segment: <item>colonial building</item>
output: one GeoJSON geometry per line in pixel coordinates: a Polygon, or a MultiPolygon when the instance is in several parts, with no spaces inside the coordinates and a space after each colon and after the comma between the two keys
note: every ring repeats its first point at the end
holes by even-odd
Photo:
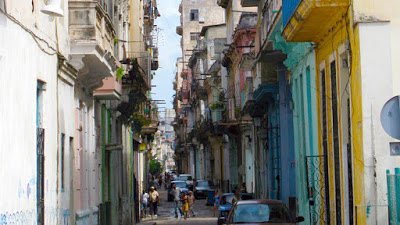
{"type": "Polygon", "coordinates": [[[134,4],[129,0],[92,2],[84,1],[48,1],[47,5],[40,1],[24,4],[6,0],[0,2],[0,27],[2,44],[0,45],[1,83],[3,92],[19,96],[17,101],[1,97],[3,134],[1,154],[11,153],[1,159],[2,171],[0,177],[8,183],[0,192],[4,203],[0,207],[0,224],[131,224],[140,218],[138,212],[133,206],[138,201],[139,186],[136,178],[145,169],[133,150],[138,149],[132,140],[136,138],[139,142],[151,137],[157,123],[157,113],[152,113],[147,93],[151,87],[152,71],[158,68],[157,47],[151,37],[154,21],[159,15],[154,1],[138,1],[134,4]],[[144,92],[142,102],[126,100],[129,94],[122,86],[126,82],[133,86],[141,82],[147,83],[146,89],[134,90],[133,94],[137,96],[144,92]],[[132,131],[138,120],[128,120],[138,114],[150,122],[141,125],[136,137],[132,131]],[[147,57],[143,60],[137,55],[128,55],[128,53],[144,51],[147,57]],[[129,103],[123,106],[135,109],[128,112],[120,104],[125,102],[129,103]],[[133,28],[143,29],[145,32],[132,32],[133,28]],[[137,79],[130,79],[133,73],[137,79]],[[18,168],[12,165],[25,165],[18,168]]]}
{"type": "Polygon", "coordinates": [[[213,24],[220,24],[224,22],[225,16],[222,9],[218,7],[215,1],[211,0],[200,1],[182,0],[178,10],[181,13],[180,24],[176,29],[177,34],[182,36],[181,41],[182,57],[177,63],[178,68],[177,91],[178,106],[177,111],[177,129],[181,129],[177,134],[179,140],[175,150],[178,157],[178,168],[183,172],[195,175],[195,152],[192,146],[191,140],[188,140],[187,135],[193,128],[195,120],[194,108],[191,107],[190,98],[191,100],[192,77],[196,76],[187,66],[189,58],[195,50],[196,43],[201,31],[202,27],[213,24]]]}

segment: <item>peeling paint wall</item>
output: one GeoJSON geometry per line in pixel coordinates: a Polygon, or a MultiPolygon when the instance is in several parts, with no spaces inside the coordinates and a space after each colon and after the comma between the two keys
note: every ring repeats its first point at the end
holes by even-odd
{"type": "MultiPolygon", "coordinates": [[[[59,192],[57,188],[58,175],[57,154],[58,145],[57,140],[57,109],[56,105],[57,99],[57,56],[48,54],[55,53],[56,45],[55,29],[57,24],[59,35],[58,42],[61,54],[66,55],[68,44],[66,36],[68,16],[55,21],[39,11],[44,3],[39,1],[33,8],[31,4],[23,4],[19,1],[7,1],[7,10],[12,19],[6,18],[4,14],[0,13],[0,57],[0,121],[2,125],[0,132],[0,141],[3,145],[0,149],[0,177],[4,185],[0,191],[0,224],[36,224],[37,218],[37,193],[36,189],[37,181],[37,158],[36,153],[37,149],[36,110],[36,93],[38,80],[45,82],[45,90],[43,91],[42,120],[41,127],[45,129],[45,140],[44,144],[45,166],[44,194],[45,198],[45,224],[58,224],[63,211],[58,204],[59,192]],[[40,42],[39,38],[45,40],[40,42]],[[27,30],[33,33],[28,34],[27,30]],[[45,42],[49,44],[49,48],[45,42]]],[[[67,4],[64,4],[64,12],[67,12],[67,4]]]]}

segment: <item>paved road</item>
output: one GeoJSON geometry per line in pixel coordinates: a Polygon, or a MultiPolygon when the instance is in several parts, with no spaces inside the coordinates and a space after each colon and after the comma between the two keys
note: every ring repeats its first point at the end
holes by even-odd
{"type": "Polygon", "coordinates": [[[174,202],[167,202],[167,192],[164,190],[159,191],[161,198],[161,203],[158,210],[158,217],[151,219],[151,217],[144,218],[141,224],[148,225],[154,224],[161,225],[176,225],[180,224],[199,225],[217,225],[217,218],[213,216],[212,207],[206,205],[206,200],[196,200],[194,208],[195,214],[196,212],[196,217],[190,217],[185,220],[181,217],[175,218],[174,209],[174,202]]]}

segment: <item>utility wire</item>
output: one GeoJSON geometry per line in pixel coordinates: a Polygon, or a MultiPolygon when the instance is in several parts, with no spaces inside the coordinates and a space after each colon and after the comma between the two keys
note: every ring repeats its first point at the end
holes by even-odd
{"type": "Polygon", "coordinates": [[[6,7],[5,10],[0,10],[5,16],[23,29],[32,36],[33,39],[41,51],[48,55],[55,55],[60,53],[44,39],[35,34],[34,32],[24,25],[18,20],[7,12],[6,11],[6,7]],[[47,50],[43,48],[43,47],[39,41],[40,41],[46,44],[48,48],[54,51],[55,52],[50,52],[47,50]]]}

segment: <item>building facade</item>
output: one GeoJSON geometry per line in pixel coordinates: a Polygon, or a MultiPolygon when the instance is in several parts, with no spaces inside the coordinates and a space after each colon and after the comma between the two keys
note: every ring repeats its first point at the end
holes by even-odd
{"type": "Polygon", "coordinates": [[[177,108],[177,129],[181,131],[177,133],[178,140],[176,148],[178,168],[183,172],[196,175],[196,168],[195,164],[196,150],[194,150],[191,140],[188,140],[187,135],[193,128],[195,124],[196,114],[196,107],[189,101],[191,98],[193,79],[196,76],[187,65],[189,61],[190,56],[196,51],[195,48],[203,26],[224,23],[225,17],[223,10],[218,7],[215,1],[210,0],[202,1],[196,1],[182,0],[178,10],[181,13],[180,24],[176,29],[177,34],[182,36],[181,41],[182,57],[177,63],[178,67],[177,92],[178,106],[182,108],[177,108]]]}
{"type": "MultiPolygon", "coordinates": [[[[4,154],[6,149],[11,150],[14,164],[7,163],[9,157],[2,158],[2,179],[7,180],[7,186],[0,191],[4,204],[0,204],[0,224],[131,224],[139,220],[139,213],[133,205],[139,201],[138,195],[137,174],[146,168],[135,155],[134,136],[132,132],[133,123],[127,123],[125,116],[131,118],[134,111],[142,113],[150,122],[141,127],[148,129],[139,130],[138,140],[154,133],[152,124],[157,123],[157,113],[147,113],[148,105],[128,101],[128,107],[136,109],[127,113],[121,105],[127,97],[122,86],[128,80],[131,84],[142,81],[128,79],[130,74],[137,73],[139,63],[144,67],[141,71],[147,83],[151,87],[151,71],[158,68],[156,43],[147,42],[140,34],[135,37],[131,35],[133,27],[144,29],[147,36],[151,35],[154,21],[159,15],[154,1],[104,1],[95,2],[79,1],[48,2],[38,1],[27,4],[7,0],[0,3],[0,26],[2,43],[0,47],[0,63],[2,67],[2,80],[8,74],[17,74],[1,82],[3,92],[21,97],[17,102],[9,98],[1,98],[4,129],[4,137],[14,137],[4,139],[5,148],[0,151],[4,154]],[[149,55],[144,62],[125,64],[128,52],[143,51],[149,55]],[[142,45],[156,46],[151,48],[130,45],[135,38],[141,38],[142,45]],[[21,66],[15,64],[22,58],[25,63],[21,66]],[[23,163],[23,170],[14,166],[23,163]],[[138,20],[131,15],[135,15],[144,19],[138,20]],[[133,21],[137,22],[131,26],[127,25],[133,21]],[[17,127],[24,127],[22,133],[17,127]]],[[[130,59],[139,57],[129,55],[130,59]]],[[[148,100],[145,93],[144,102],[148,100]]]]}

